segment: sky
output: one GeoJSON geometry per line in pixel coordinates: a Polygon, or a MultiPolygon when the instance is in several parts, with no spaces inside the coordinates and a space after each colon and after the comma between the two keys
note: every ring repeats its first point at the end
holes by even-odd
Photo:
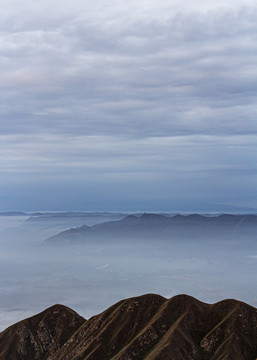
{"type": "Polygon", "coordinates": [[[195,1],[179,0],[129,0],[93,0],[61,0],[1,0],[0,26],[0,211],[74,210],[149,211],[246,211],[257,208],[257,125],[256,117],[257,91],[257,3],[251,0],[195,1]]]}

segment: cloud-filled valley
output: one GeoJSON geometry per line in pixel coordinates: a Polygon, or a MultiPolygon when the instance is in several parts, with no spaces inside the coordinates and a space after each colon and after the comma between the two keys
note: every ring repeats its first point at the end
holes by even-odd
{"type": "Polygon", "coordinates": [[[256,306],[257,302],[255,289],[256,257],[257,250],[255,242],[252,238],[250,226],[243,240],[242,234],[231,238],[230,232],[225,238],[216,230],[210,233],[211,238],[196,237],[193,231],[191,239],[181,237],[177,239],[171,231],[169,242],[160,236],[150,237],[152,226],[149,234],[127,239],[128,229],[123,228],[123,236],[113,241],[113,233],[106,231],[105,240],[87,242],[83,245],[67,246],[63,243],[56,247],[42,246],[44,239],[72,226],[86,224],[91,225],[109,220],[118,221],[126,214],[87,214],[81,215],[35,215],[31,218],[25,217],[7,217],[9,225],[6,229],[6,216],[1,216],[1,277],[0,287],[1,319],[1,329],[56,303],[63,303],[77,311],[87,318],[98,313],[120,299],[146,293],[159,293],[167,298],[184,292],[207,302],[214,302],[224,298],[236,298],[256,306]],[[212,233],[216,231],[217,237],[212,233]]]}

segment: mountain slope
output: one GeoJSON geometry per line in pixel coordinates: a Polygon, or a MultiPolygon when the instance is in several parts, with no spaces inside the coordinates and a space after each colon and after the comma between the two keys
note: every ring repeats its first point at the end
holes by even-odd
{"type": "Polygon", "coordinates": [[[55,305],[32,317],[24,320],[8,328],[0,334],[0,360],[41,360],[48,359],[49,355],[55,352],[59,349],[86,320],[69,308],[62,305],[55,305]]]}
{"type": "Polygon", "coordinates": [[[152,214],[144,214],[140,216],[130,215],[119,221],[112,221],[106,222],[92,226],[83,226],[69,229],[49,238],[44,242],[47,244],[85,244],[91,241],[104,241],[108,240],[113,241],[117,240],[138,239],[146,238],[150,240],[153,239],[202,239],[223,238],[230,239],[239,238],[237,239],[245,238],[256,239],[257,227],[257,216],[253,215],[222,215],[213,217],[194,214],[185,216],[183,215],[176,215],[171,217],[162,215],[152,214]]]}
{"type": "MultiPolygon", "coordinates": [[[[53,334],[49,337],[45,335],[40,337],[40,344],[46,348],[45,352],[35,352],[35,342],[35,335],[42,324],[42,313],[34,317],[12,326],[0,334],[0,360],[10,360],[14,359],[23,360],[37,359],[48,360],[179,360],[254,360],[257,356],[257,309],[239,301],[233,300],[225,300],[212,305],[206,304],[186,295],[178,295],[168,300],[154,293],[120,301],[100,314],[86,321],[73,313],[72,317],[77,324],[69,329],[70,314],[68,320],[60,313],[55,315],[51,322],[45,321],[43,326],[44,334],[53,334]],[[19,351],[22,338],[21,333],[26,340],[27,349],[32,349],[21,355],[19,351]],[[21,326],[25,321],[27,329],[34,337],[28,337],[25,332],[21,332],[21,326]],[[62,330],[53,332],[53,328],[62,330]],[[20,335],[17,339],[17,330],[20,335]],[[66,332],[63,330],[68,326],[66,332]],[[10,350],[12,356],[8,355],[10,350]]],[[[56,309],[54,307],[47,310],[48,317],[55,313],[56,309]]]]}

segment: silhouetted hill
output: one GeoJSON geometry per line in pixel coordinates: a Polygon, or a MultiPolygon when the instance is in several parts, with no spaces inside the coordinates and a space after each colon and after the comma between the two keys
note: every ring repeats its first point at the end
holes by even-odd
{"type": "Polygon", "coordinates": [[[179,295],[167,300],[159,295],[149,294],[120,301],[102,313],[86,321],[70,310],[59,305],[48,309],[44,312],[14,325],[0,334],[0,360],[28,360],[32,359],[43,360],[167,360],[254,360],[257,356],[257,309],[239,301],[233,300],[225,300],[212,305],[206,304],[186,295],[179,295]]]}
{"type": "Polygon", "coordinates": [[[0,216],[16,216],[14,217],[21,216],[28,216],[28,213],[17,211],[9,211],[7,212],[0,212],[0,216]]]}
{"type": "Polygon", "coordinates": [[[168,216],[153,214],[144,214],[140,216],[130,215],[118,221],[111,221],[102,223],[92,226],[83,226],[69,229],[49,238],[45,242],[48,244],[67,244],[86,243],[89,241],[95,241],[131,239],[175,239],[203,239],[220,238],[233,239],[246,237],[252,239],[256,239],[257,229],[257,215],[230,215],[226,214],[212,217],[195,214],[185,216],[183,215],[168,216]]]}

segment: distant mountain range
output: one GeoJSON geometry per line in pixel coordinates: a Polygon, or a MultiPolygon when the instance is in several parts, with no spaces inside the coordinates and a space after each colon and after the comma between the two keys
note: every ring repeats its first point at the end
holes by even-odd
{"type": "Polygon", "coordinates": [[[120,301],[102,313],[86,320],[70,309],[61,305],[52,306],[41,313],[11,326],[0,334],[0,360],[169,360],[254,360],[257,356],[257,309],[239,301],[233,300],[224,300],[212,305],[206,304],[186,295],[179,295],[169,299],[153,294],[149,294],[120,301]]]}
{"type": "Polygon", "coordinates": [[[167,216],[158,214],[143,214],[141,215],[130,215],[118,221],[111,221],[98,224],[91,226],[84,225],[63,231],[45,240],[45,244],[85,244],[90,242],[111,240],[110,241],[129,239],[164,239],[168,240],[185,239],[215,239],[219,238],[234,239],[256,239],[257,235],[257,215],[233,215],[225,214],[217,216],[205,216],[196,214],[167,216]]]}
{"type": "Polygon", "coordinates": [[[119,215],[121,216],[125,213],[121,212],[99,212],[82,212],[70,211],[56,212],[52,211],[32,212],[28,212],[12,211],[9,211],[5,212],[0,212],[0,216],[31,216],[31,220],[36,217],[48,218],[53,217],[79,217],[84,216],[84,217],[101,215],[102,216],[109,216],[110,214],[115,215],[119,215]]]}

